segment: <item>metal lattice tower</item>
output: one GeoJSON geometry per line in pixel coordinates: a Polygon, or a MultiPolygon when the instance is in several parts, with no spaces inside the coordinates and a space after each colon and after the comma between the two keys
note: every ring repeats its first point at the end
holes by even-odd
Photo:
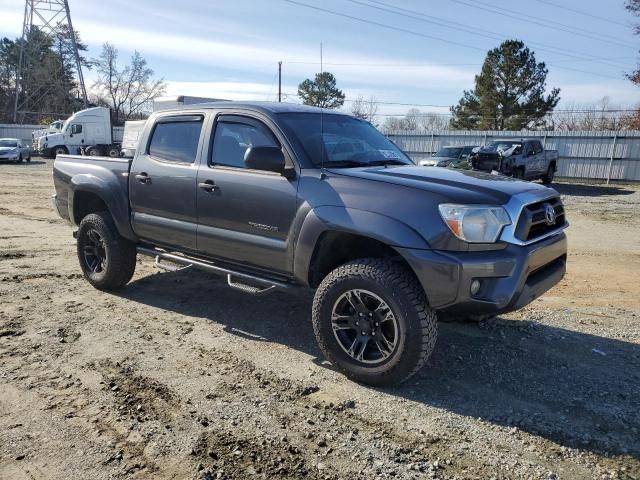
{"type": "Polygon", "coordinates": [[[61,88],[61,81],[65,72],[64,63],[61,61],[54,64],[44,77],[39,78],[33,65],[40,60],[42,53],[46,48],[45,44],[46,38],[61,42],[65,39],[65,47],[69,47],[74,58],[77,80],[78,94],[86,109],[87,105],[87,95],[81,65],[75,33],[72,24],[68,0],[25,0],[25,6],[22,37],[16,83],[16,91],[14,109],[14,123],[28,115],[63,115],[70,112],[54,111],[44,111],[40,104],[45,97],[56,90],[61,88]]]}

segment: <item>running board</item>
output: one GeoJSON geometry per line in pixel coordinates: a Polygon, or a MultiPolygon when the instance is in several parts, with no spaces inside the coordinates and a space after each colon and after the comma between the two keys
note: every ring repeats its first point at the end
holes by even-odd
{"type": "Polygon", "coordinates": [[[155,263],[157,267],[167,271],[180,271],[191,267],[196,268],[212,273],[220,275],[226,275],[228,286],[246,293],[256,295],[260,295],[272,292],[276,290],[285,290],[291,288],[291,285],[285,283],[272,280],[218,266],[212,263],[191,258],[184,256],[161,251],[145,247],[137,247],[137,252],[143,255],[155,257],[155,263]],[[163,260],[174,263],[182,266],[182,268],[169,267],[161,262],[163,260]]]}

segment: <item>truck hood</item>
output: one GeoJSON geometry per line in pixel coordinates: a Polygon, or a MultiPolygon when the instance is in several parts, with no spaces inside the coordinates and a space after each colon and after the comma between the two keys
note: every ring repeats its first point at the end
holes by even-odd
{"type": "Polygon", "coordinates": [[[395,184],[431,192],[450,202],[480,204],[478,203],[497,204],[506,204],[513,195],[528,191],[537,190],[551,190],[542,185],[513,179],[505,176],[466,170],[457,170],[441,168],[435,169],[416,166],[394,166],[390,167],[370,167],[346,169],[332,169],[331,172],[337,175],[364,179],[395,184]]]}
{"type": "Polygon", "coordinates": [[[65,138],[63,133],[54,133],[52,134],[48,134],[39,138],[38,141],[38,147],[41,148],[46,144],[48,147],[52,147],[56,145],[65,144],[65,138]]]}

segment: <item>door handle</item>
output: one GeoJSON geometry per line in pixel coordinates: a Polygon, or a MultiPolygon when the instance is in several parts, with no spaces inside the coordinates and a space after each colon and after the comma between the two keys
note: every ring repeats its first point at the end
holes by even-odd
{"type": "Polygon", "coordinates": [[[136,174],[135,177],[139,182],[145,184],[145,183],[149,183],[151,179],[148,175],[147,173],[143,172],[142,173],[136,174]]]}
{"type": "Polygon", "coordinates": [[[211,180],[207,180],[204,182],[198,183],[198,187],[208,192],[212,192],[218,189],[218,186],[211,180]]]}

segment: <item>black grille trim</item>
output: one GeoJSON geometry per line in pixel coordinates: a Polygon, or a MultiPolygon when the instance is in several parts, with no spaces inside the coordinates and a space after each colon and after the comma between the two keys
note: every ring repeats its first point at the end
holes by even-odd
{"type": "Polygon", "coordinates": [[[565,211],[563,204],[559,197],[555,197],[543,201],[527,205],[523,209],[515,229],[515,237],[522,241],[531,241],[543,236],[548,233],[563,227],[566,224],[565,211]],[[555,222],[551,224],[547,223],[545,215],[545,208],[548,203],[554,208],[556,216],[555,222]]]}

